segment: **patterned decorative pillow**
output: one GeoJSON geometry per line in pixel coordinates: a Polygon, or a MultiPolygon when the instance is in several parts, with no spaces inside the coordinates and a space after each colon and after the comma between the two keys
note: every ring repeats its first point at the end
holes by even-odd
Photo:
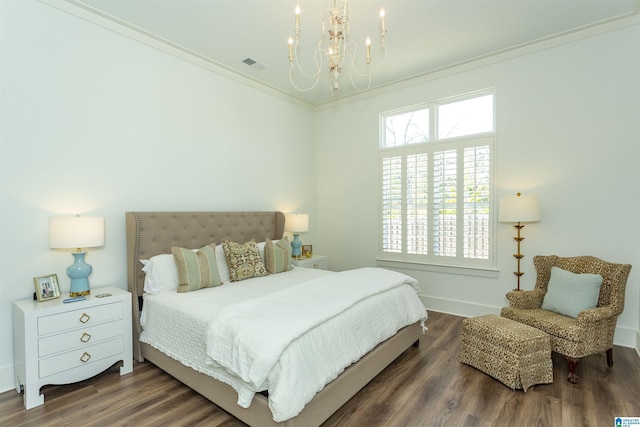
{"type": "Polygon", "coordinates": [[[275,243],[267,238],[265,248],[265,263],[267,271],[272,274],[291,270],[291,246],[287,238],[281,239],[275,243]]]}
{"type": "Polygon", "coordinates": [[[241,245],[235,242],[223,240],[222,245],[228,265],[231,282],[240,281],[248,278],[266,276],[268,273],[263,262],[258,245],[252,240],[241,245]]]}
{"type": "Polygon", "coordinates": [[[178,247],[171,247],[178,273],[178,287],[177,292],[187,292],[221,285],[220,275],[217,265],[215,253],[215,244],[212,243],[196,251],[178,247]]]}

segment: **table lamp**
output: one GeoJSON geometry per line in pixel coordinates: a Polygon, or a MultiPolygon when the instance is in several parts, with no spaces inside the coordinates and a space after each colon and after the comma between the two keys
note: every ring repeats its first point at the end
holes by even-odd
{"type": "Polygon", "coordinates": [[[49,246],[53,249],[76,249],[76,252],[72,253],[75,262],[67,268],[67,273],[71,280],[70,293],[70,297],[81,296],[85,296],[90,294],[90,290],[88,278],[92,271],[92,266],[85,263],[84,258],[86,252],[82,249],[103,246],[104,244],[104,218],[98,217],[85,217],[78,216],[74,217],[49,217],[49,246]]]}
{"type": "Polygon", "coordinates": [[[292,233],[294,238],[291,243],[292,251],[292,258],[297,259],[302,259],[302,252],[301,250],[302,242],[299,238],[299,233],[306,232],[309,230],[309,219],[308,214],[286,214],[285,219],[285,231],[292,233]]]}

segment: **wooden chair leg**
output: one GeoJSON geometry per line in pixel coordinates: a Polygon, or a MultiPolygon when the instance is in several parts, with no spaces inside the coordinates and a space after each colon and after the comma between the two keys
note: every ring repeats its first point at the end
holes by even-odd
{"type": "Polygon", "coordinates": [[[610,367],[614,366],[613,365],[613,358],[612,351],[613,353],[613,348],[611,348],[606,350],[607,360],[607,365],[610,367]]]}
{"type": "Polygon", "coordinates": [[[564,356],[564,357],[568,364],[569,371],[568,378],[567,378],[569,382],[573,384],[577,384],[579,380],[578,376],[576,373],[576,369],[580,359],[573,358],[568,356],[564,356]]]}

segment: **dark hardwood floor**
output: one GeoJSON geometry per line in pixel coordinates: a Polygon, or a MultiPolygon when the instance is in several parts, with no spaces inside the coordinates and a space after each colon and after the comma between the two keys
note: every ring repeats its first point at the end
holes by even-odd
{"type": "MultiPolygon", "coordinates": [[[[520,390],[513,391],[485,374],[458,362],[459,340],[462,318],[430,311],[428,323],[429,331],[420,339],[420,348],[410,348],[324,423],[325,427],[352,426],[613,426],[616,416],[640,417],[640,359],[634,349],[614,347],[614,368],[607,367],[605,354],[587,357],[578,365],[579,384],[573,385],[566,380],[568,369],[561,356],[553,354],[554,380],[552,384],[534,386],[525,393],[520,390]]],[[[69,385],[43,387],[45,405],[26,411],[22,405],[22,395],[12,391],[0,394],[0,425],[5,426],[223,426],[228,427],[245,425],[149,363],[136,363],[132,374],[120,377],[116,366],[89,380],[69,385]]]]}

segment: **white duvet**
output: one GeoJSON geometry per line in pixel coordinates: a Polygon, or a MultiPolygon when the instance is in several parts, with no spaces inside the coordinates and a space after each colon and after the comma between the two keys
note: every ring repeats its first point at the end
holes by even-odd
{"type": "Polygon", "coordinates": [[[185,294],[167,293],[145,298],[142,320],[144,329],[141,339],[185,364],[231,385],[238,393],[238,405],[249,407],[255,392],[269,390],[269,405],[275,421],[284,421],[297,415],[319,390],[335,378],[347,367],[403,327],[426,318],[426,312],[416,293],[414,278],[387,270],[369,268],[339,273],[302,269],[185,294]],[[188,315],[168,314],[173,310],[162,305],[186,308],[188,315]],[[172,334],[160,333],[169,323],[172,334]],[[178,322],[176,317],[187,316],[187,321],[178,322]],[[198,299],[191,296],[202,293],[198,299]]]}

